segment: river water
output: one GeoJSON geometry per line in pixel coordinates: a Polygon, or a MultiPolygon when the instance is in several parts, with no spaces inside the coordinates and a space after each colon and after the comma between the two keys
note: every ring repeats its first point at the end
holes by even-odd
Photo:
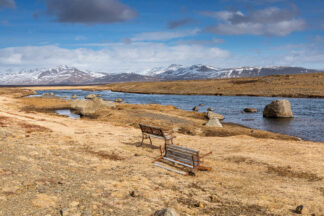
{"type": "Polygon", "coordinates": [[[39,96],[44,93],[54,92],[56,96],[71,97],[74,93],[81,99],[90,94],[100,94],[104,100],[113,100],[116,98],[122,98],[126,103],[143,104],[153,104],[172,105],[178,108],[191,111],[194,106],[198,106],[200,112],[206,112],[208,107],[214,108],[214,112],[220,113],[225,116],[224,122],[230,122],[240,124],[251,128],[265,130],[299,137],[306,140],[319,141],[324,141],[324,99],[304,98],[284,98],[290,101],[294,117],[290,119],[268,119],[262,117],[263,108],[272,101],[278,99],[285,99],[277,97],[260,97],[238,96],[216,96],[194,95],[176,95],[140,94],[113,92],[108,90],[100,91],[68,90],[48,90],[44,91],[37,91],[39,96]],[[245,107],[252,107],[258,109],[258,113],[240,113],[245,107]],[[201,106],[197,105],[204,104],[201,106]]]}

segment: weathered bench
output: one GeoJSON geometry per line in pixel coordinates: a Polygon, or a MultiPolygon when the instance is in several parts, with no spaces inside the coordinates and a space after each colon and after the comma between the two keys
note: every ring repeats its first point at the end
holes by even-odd
{"type": "Polygon", "coordinates": [[[165,140],[165,144],[173,144],[173,138],[175,138],[176,137],[172,134],[165,134],[162,129],[155,127],[145,125],[141,124],[139,124],[139,126],[142,132],[142,140],[141,145],[143,144],[144,140],[145,139],[149,139],[150,141],[151,146],[152,144],[151,136],[157,138],[163,139],[165,140]]]}
{"type": "MultiPolygon", "coordinates": [[[[162,159],[181,165],[190,168],[194,170],[206,170],[204,171],[211,170],[211,169],[212,168],[208,167],[201,166],[202,159],[206,156],[211,154],[212,152],[202,155],[200,155],[199,151],[191,150],[193,149],[186,148],[176,145],[165,145],[164,147],[160,147],[161,152],[161,156],[152,162],[156,162],[162,159]]],[[[189,174],[189,172],[184,172],[185,176],[189,174]]],[[[157,164],[156,163],[157,166],[162,167],[161,165],[157,164]]],[[[182,174],[181,171],[176,171],[177,172],[182,174]]],[[[175,171],[169,168],[168,170],[175,171]]]]}

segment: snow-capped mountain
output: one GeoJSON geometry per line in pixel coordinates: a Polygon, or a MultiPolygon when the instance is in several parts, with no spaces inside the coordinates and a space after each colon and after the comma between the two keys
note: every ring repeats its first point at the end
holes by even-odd
{"type": "Polygon", "coordinates": [[[316,70],[307,69],[299,67],[285,67],[281,66],[265,67],[251,67],[229,68],[217,68],[212,66],[197,64],[199,65],[193,65],[188,67],[180,65],[174,65],[174,64],[164,68],[160,67],[158,68],[154,68],[150,71],[145,71],[145,74],[151,76],[164,80],[194,80],[198,79],[221,78],[249,77],[260,76],[277,75],[307,73],[316,72],[316,70]]]}
{"type": "Polygon", "coordinates": [[[64,65],[55,68],[41,69],[24,70],[18,71],[8,70],[1,72],[0,81],[0,85],[51,85],[68,84],[77,85],[75,84],[91,83],[95,79],[103,75],[103,74],[88,72],[90,71],[82,71],[74,67],[71,67],[64,65]]]}
{"type": "Polygon", "coordinates": [[[88,71],[82,71],[74,67],[65,66],[65,65],[47,69],[37,69],[16,71],[11,69],[0,71],[0,85],[72,85],[95,84],[101,84],[117,82],[148,81],[173,80],[195,80],[215,78],[227,78],[244,77],[263,76],[274,75],[293,74],[319,72],[315,70],[302,68],[300,67],[284,67],[280,66],[268,67],[251,67],[229,68],[219,68],[211,66],[198,64],[190,66],[186,66],[175,64],[165,67],[159,67],[144,71],[140,74],[134,73],[122,73],[118,74],[106,73],[96,73],[88,71]]]}

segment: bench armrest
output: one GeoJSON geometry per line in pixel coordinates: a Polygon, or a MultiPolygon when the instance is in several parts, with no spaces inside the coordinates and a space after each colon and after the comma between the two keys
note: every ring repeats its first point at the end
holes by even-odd
{"type": "Polygon", "coordinates": [[[211,154],[212,154],[212,152],[208,152],[210,153],[207,153],[198,157],[202,158],[205,157],[211,154]]]}

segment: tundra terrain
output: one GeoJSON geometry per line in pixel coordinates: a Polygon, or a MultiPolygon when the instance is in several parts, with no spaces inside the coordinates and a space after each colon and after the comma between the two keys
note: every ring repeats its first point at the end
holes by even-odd
{"type": "Polygon", "coordinates": [[[181,215],[294,215],[294,209],[299,205],[304,205],[302,215],[324,215],[324,143],[301,141],[293,137],[248,129],[237,125],[226,125],[210,134],[205,133],[202,124],[205,120],[202,114],[178,110],[171,107],[147,105],[135,105],[117,104],[114,108],[101,110],[96,116],[73,119],[55,114],[52,110],[70,107],[70,101],[54,98],[21,98],[33,92],[25,89],[17,88],[6,89],[2,88],[0,92],[0,215],[151,215],[157,210],[171,206],[181,215]],[[141,132],[136,126],[137,121],[151,119],[144,123],[166,127],[169,120],[169,130],[173,130],[176,136],[174,143],[206,153],[212,151],[211,155],[205,158],[204,165],[212,167],[212,171],[198,171],[195,176],[184,176],[154,166],[152,161],[160,155],[159,148],[163,141],[153,138],[153,146],[146,143],[141,146],[137,146],[141,139],[141,132]],[[182,122],[186,120],[189,128],[180,130],[182,122]],[[197,133],[187,133],[188,129],[197,133]]]}
{"type": "Polygon", "coordinates": [[[121,92],[157,94],[170,94],[193,95],[212,95],[235,96],[256,96],[279,97],[311,97],[324,98],[324,72],[321,73],[300,74],[294,75],[280,75],[259,77],[237,78],[216,79],[200,80],[174,81],[152,82],[142,82],[120,83],[110,84],[98,86],[64,86],[34,87],[29,87],[34,90],[41,89],[75,89],[98,90],[109,90],[121,92]]]}

